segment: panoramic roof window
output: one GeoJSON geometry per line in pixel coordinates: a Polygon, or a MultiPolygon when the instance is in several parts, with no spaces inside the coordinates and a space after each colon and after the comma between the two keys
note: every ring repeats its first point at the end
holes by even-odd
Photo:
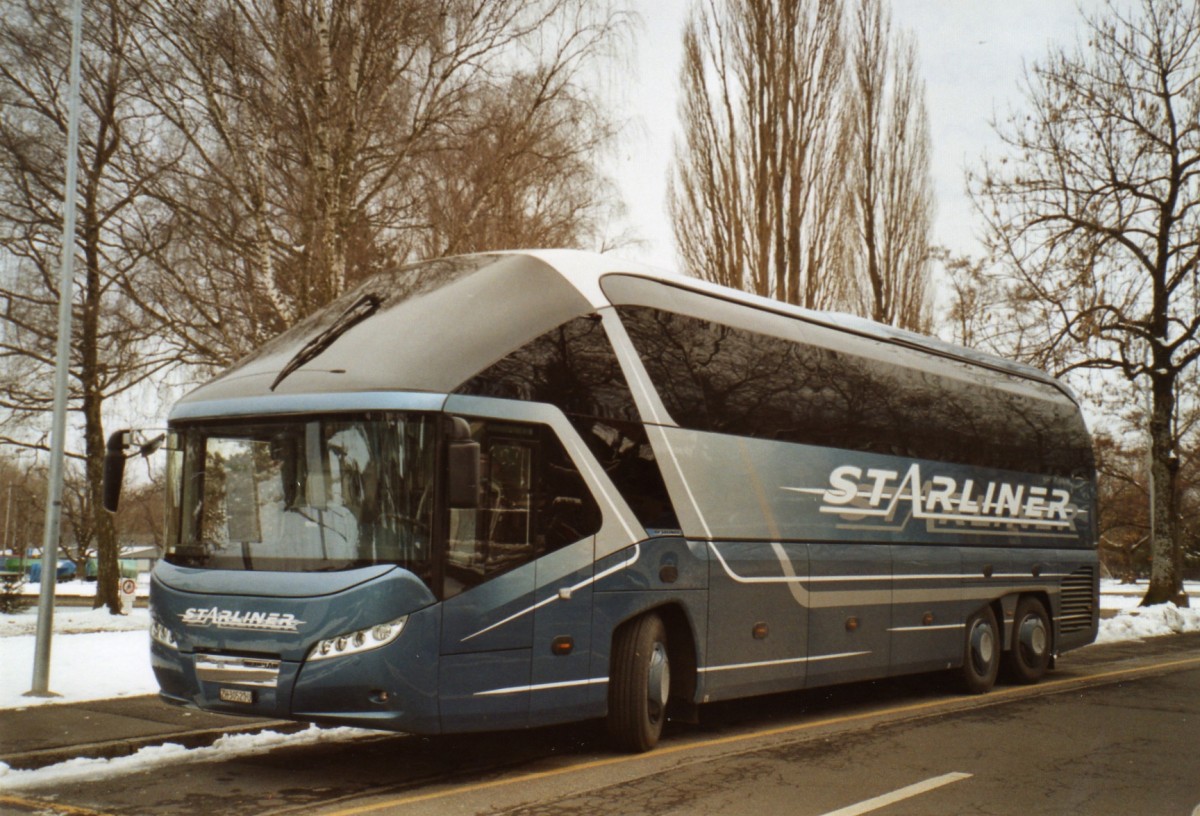
{"type": "Polygon", "coordinates": [[[1088,474],[1092,467],[1091,446],[1085,429],[1071,405],[1048,385],[1029,383],[1029,389],[1045,391],[1045,398],[1003,389],[982,387],[975,381],[947,375],[956,368],[945,366],[946,374],[907,367],[899,360],[876,359],[734,327],[717,322],[641,306],[619,306],[618,313],[667,411],[681,427],[915,458],[1069,476],[1088,474]]]}
{"type": "Polygon", "coordinates": [[[558,406],[565,414],[623,420],[636,420],[638,416],[629,388],[599,318],[588,316],[570,321],[544,334],[495,363],[460,386],[454,393],[549,403],[558,406]]]}

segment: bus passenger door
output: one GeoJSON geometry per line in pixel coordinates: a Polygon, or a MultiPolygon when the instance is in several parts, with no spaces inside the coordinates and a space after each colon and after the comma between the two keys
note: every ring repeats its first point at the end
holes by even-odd
{"type": "Polygon", "coordinates": [[[451,510],[445,562],[441,662],[441,710],[444,727],[457,729],[506,728],[578,718],[590,683],[592,588],[595,537],[601,522],[601,511],[576,468],[554,433],[546,426],[490,421],[474,423],[473,434],[482,440],[482,503],[477,510],[451,510]]]}
{"type": "Polygon", "coordinates": [[[451,509],[444,566],[441,653],[439,663],[439,696],[443,727],[448,730],[478,730],[523,727],[528,723],[531,647],[533,638],[536,543],[533,534],[532,483],[537,444],[532,440],[487,436],[477,426],[475,433],[483,437],[482,462],[482,499],[479,509],[451,509]]]}

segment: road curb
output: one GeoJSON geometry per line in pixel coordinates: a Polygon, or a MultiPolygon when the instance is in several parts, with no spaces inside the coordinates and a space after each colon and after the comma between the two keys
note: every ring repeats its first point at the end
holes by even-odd
{"type": "Polygon", "coordinates": [[[241,726],[199,729],[129,739],[113,740],[30,751],[0,756],[0,762],[15,770],[35,770],[77,758],[98,759],[110,759],[133,755],[144,748],[174,743],[188,749],[202,748],[210,746],[223,736],[253,734],[269,731],[286,734],[296,733],[310,728],[308,723],[283,720],[269,720],[241,726]]]}

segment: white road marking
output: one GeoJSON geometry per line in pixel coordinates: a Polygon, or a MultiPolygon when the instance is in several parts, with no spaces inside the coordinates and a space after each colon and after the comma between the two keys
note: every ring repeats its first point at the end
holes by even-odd
{"type": "Polygon", "coordinates": [[[857,804],[824,814],[822,816],[859,816],[936,789],[949,784],[971,778],[972,774],[953,772],[911,785],[857,804]]]}

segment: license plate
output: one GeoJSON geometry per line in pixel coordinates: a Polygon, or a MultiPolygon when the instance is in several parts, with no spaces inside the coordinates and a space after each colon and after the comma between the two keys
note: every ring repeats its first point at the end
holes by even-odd
{"type": "Polygon", "coordinates": [[[250,704],[254,703],[254,692],[250,690],[226,688],[219,689],[219,699],[226,702],[244,704],[250,704]]]}

